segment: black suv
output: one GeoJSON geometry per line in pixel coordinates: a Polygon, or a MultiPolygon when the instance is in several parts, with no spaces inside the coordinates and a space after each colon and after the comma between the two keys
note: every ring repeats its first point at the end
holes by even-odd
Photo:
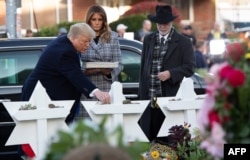
{"type": "MultiPolygon", "coordinates": [[[[44,48],[53,38],[28,38],[24,39],[12,39],[4,40],[0,41],[0,72],[1,70],[0,79],[0,99],[8,99],[12,101],[19,100],[20,95],[22,86],[25,80],[32,70],[36,64],[44,48]]],[[[141,60],[140,56],[142,48],[142,43],[134,40],[120,39],[120,46],[122,53],[122,61],[124,65],[124,69],[119,76],[119,80],[123,86],[123,94],[129,99],[138,99],[137,93],[139,84],[138,83],[139,79],[140,61],[141,60]]],[[[205,89],[204,81],[195,73],[192,78],[194,81],[194,89],[197,94],[201,94],[205,93],[205,89]]]]}
{"type": "MultiPolygon", "coordinates": [[[[4,40],[0,42],[0,68],[1,72],[0,77],[0,99],[19,100],[19,94],[20,96],[22,86],[25,80],[32,70],[37,62],[40,55],[43,49],[53,38],[28,38],[30,39],[4,40]]],[[[131,41],[123,39],[120,39],[120,44],[122,51],[122,59],[125,66],[122,72],[119,77],[124,86],[124,94],[129,98],[137,98],[136,94],[138,89],[138,74],[140,67],[140,54],[142,45],[141,42],[135,41],[131,41]]]]}

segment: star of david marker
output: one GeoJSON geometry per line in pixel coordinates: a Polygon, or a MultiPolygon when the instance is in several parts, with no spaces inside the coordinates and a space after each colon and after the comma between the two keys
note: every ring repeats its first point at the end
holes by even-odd
{"type": "Polygon", "coordinates": [[[193,133],[194,130],[197,126],[197,111],[199,110],[203,103],[205,95],[197,95],[194,91],[193,80],[190,78],[185,78],[182,82],[180,87],[175,97],[162,97],[158,98],[158,103],[160,107],[164,113],[166,117],[165,121],[164,122],[158,135],[161,136],[166,136],[166,133],[168,133],[168,129],[172,126],[176,125],[183,124],[186,122],[192,126],[188,129],[190,129],[192,135],[193,133]]]}
{"type": "Polygon", "coordinates": [[[52,101],[47,94],[40,82],[38,82],[35,88],[29,101],[11,102],[3,102],[5,107],[16,124],[16,126],[12,132],[8,140],[5,145],[31,144],[30,145],[38,159],[42,158],[44,155],[46,150],[46,146],[50,137],[55,134],[57,130],[62,129],[69,129],[65,122],[65,118],[69,113],[74,101],[72,100],[56,101],[52,101]],[[26,105],[36,106],[36,109],[20,110],[21,106],[28,106],[26,105]]]}
{"type": "Polygon", "coordinates": [[[141,114],[146,107],[149,102],[148,100],[140,101],[134,101],[133,100],[131,104],[123,104],[123,100],[125,100],[125,96],[122,93],[122,86],[120,82],[114,82],[111,86],[110,94],[111,98],[111,104],[100,104],[95,101],[81,101],[81,102],[90,116],[93,121],[97,123],[100,123],[103,117],[103,116],[107,116],[108,118],[106,125],[106,127],[113,129],[119,125],[123,125],[122,126],[124,130],[124,135],[125,141],[129,142],[135,140],[148,141],[145,135],[141,129],[137,122],[140,118],[141,114]]]}

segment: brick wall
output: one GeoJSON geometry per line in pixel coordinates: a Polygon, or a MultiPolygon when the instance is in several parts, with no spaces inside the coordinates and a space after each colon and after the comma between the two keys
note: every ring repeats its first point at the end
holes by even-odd
{"type": "Polygon", "coordinates": [[[85,21],[85,16],[87,11],[89,7],[90,6],[94,4],[95,4],[95,0],[72,0],[73,16],[73,20],[77,21],[77,20],[81,21],[85,21]]]}
{"type": "Polygon", "coordinates": [[[213,27],[213,23],[215,22],[215,0],[193,0],[194,8],[194,19],[193,26],[195,34],[198,40],[203,40],[205,39],[207,35],[213,27]]]}
{"type": "MultiPolygon", "coordinates": [[[[37,24],[34,24],[34,26],[38,25],[38,29],[39,28],[42,26],[48,25],[49,26],[55,25],[55,11],[54,7],[53,9],[50,7],[54,5],[54,3],[51,4],[43,9],[41,14],[41,10],[35,10],[35,14],[37,19],[37,24]]],[[[73,19],[74,21],[77,20],[81,21],[85,20],[85,15],[88,8],[90,6],[94,4],[95,4],[95,0],[72,0],[73,19]]],[[[29,7],[29,3],[23,3],[27,1],[28,0],[23,0],[22,9],[22,20],[23,28],[29,28],[30,24],[29,7]]],[[[6,13],[6,7],[5,0],[0,0],[0,25],[5,25],[6,23],[5,19],[6,13]]],[[[35,2],[39,2],[39,7],[41,7],[41,2],[39,1],[34,1],[34,5],[36,8],[37,3],[35,2]]]]}
{"type": "MultiPolygon", "coordinates": [[[[204,40],[211,29],[215,20],[215,0],[193,0],[194,16],[194,21],[192,25],[194,29],[195,35],[196,36],[198,40],[204,40]]],[[[84,21],[85,17],[88,7],[94,4],[95,4],[95,0],[72,0],[73,18],[74,21],[84,21]]],[[[36,13],[38,26],[51,25],[55,24],[55,18],[52,13],[56,12],[52,9],[49,13],[44,13],[45,10],[41,10],[44,12],[39,14],[40,10],[35,10],[36,13]],[[51,16],[43,16],[49,14],[51,16]]],[[[0,25],[5,25],[5,2],[4,0],[0,0],[0,25]]],[[[24,10],[22,19],[23,27],[26,28],[30,26],[29,21],[29,16],[25,16],[23,15],[28,14],[24,10]]],[[[23,2],[27,1],[29,0],[23,0],[23,2]]],[[[38,6],[41,6],[40,2],[38,6]]],[[[23,4],[23,7],[25,7],[25,4],[23,4]]]]}

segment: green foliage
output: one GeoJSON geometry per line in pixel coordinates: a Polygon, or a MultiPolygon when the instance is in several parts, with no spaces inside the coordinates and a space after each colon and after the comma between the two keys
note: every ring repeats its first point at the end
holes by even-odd
{"type": "Polygon", "coordinates": [[[208,153],[203,149],[200,148],[200,145],[202,140],[201,135],[198,128],[197,127],[194,131],[194,133],[196,136],[190,140],[181,144],[180,143],[177,145],[177,149],[176,152],[179,157],[182,157],[182,159],[189,160],[200,160],[204,159],[208,160],[212,160],[212,156],[211,158],[208,153]]]}
{"type": "MultiPolygon", "coordinates": [[[[141,28],[142,28],[142,24],[145,19],[147,19],[147,15],[145,14],[134,14],[136,15],[132,15],[121,18],[120,19],[109,24],[109,25],[113,31],[116,31],[116,27],[118,24],[122,23],[127,26],[128,26],[127,32],[135,32],[141,28]]],[[[152,23],[152,29],[153,31],[156,30],[156,24],[154,23],[152,23]]]]}
{"type": "MultiPolygon", "coordinates": [[[[116,31],[116,26],[121,23],[127,26],[128,26],[127,32],[135,32],[142,28],[142,24],[145,19],[147,19],[147,14],[145,13],[139,13],[141,14],[136,14],[124,17],[119,19],[119,20],[112,22],[109,24],[110,28],[114,31],[116,31]]],[[[152,29],[150,30],[155,31],[157,30],[157,28],[156,23],[152,23],[152,29]]],[[[178,29],[178,25],[177,25],[174,23],[173,25],[177,31],[178,29]]]]}
{"type": "Polygon", "coordinates": [[[200,69],[195,69],[195,72],[200,75],[200,76],[204,78],[208,73],[208,70],[207,69],[199,68],[200,69]]]}
{"type": "Polygon", "coordinates": [[[34,33],[34,37],[52,37],[57,35],[58,30],[59,29],[55,26],[51,27],[42,27],[38,32],[34,33]]]}
{"type": "Polygon", "coordinates": [[[205,150],[204,150],[199,147],[201,142],[202,141],[200,141],[193,139],[187,143],[184,142],[183,145],[178,144],[177,149],[177,151],[176,151],[178,155],[185,159],[190,160],[199,160],[204,159],[208,160],[208,155],[205,150]]]}
{"type": "MultiPolygon", "coordinates": [[[[128,26],[127,32],[135,32],[140,29],[142,28],[142,24],[145,19],[147,19],[147,14],[145,13],[140,13],[142,14],[137,14],[124,17],[119,19],[119,20],[112,22],[109,24],[110,28],[114,31],[116,31],[116,26],[121,23],[126,24],[124,25],[128,26]]],[[[66,22],[62,22],[54,26],[47,27],[45,26],[40,29],[37,33],[34,33],[34,36],[37,37],[52,37],[57,36],[59,28],[63,27],[69,30],[69,29],[71,25],[82,21],[76,21],[70,22],[64,21],[66,22]]],[[[154,23],[152,23],[152,31],[156,31],[157,29],[156,24],[154,23]]],[[[177,25],[174,24],[175,27],[178,31],[177,25]]]]}
{"type": "Polygon", "coordinates": [[[71,22],[70,22],[64,21],[66,22],[62,22],[54,26],[47,27],[43,27],[36,33],[34,33],[34,36],[37,37],[52,37],[57,36],[59,29],[59,28],[63,27],[67,29],[67,31],[68,31],[71,25],[77,23],[77,21],[71,22]]]}
{"type": "MultiPolygon", "coordinates": [[[[75,123],[71,126],[69,131],[64,131],[62,130],[58,131],[57,135],[50,141],[52,141],[48,148],[48,150],[44,158],[44,159],[49,160],[56,160],[61,159],[70,151],[78,147],[87,145],[91,143],[102,143],[118,147],[127,153],[133,160],[142,159],[142,153],[150,149],[150,144],[147,142],[142,142],[136,141],[129,143],[131,144],[124,143],[124,134],[123,130],[121,126],[119,126],[111,130],[106,130],[105,125],[108,117],[104,117],[100,124],[96,124],[91,121],[87,120],[79,121],[75,123]]],[[[184,128],[184,130],[178,129],[178,132],[170,134],[173,139],[176,140],[177,136],[185,131],[184,137],[186,137],[188,141],[178,141],[182,143],[177,143],[177,147],[175,151],[178,156],[180,160],[184,159],[193,160],[202,160],[200,159],[212,160],[211,156],[210,156],[202,149],[200,147],[201,140],[199,130],[196,128],[195,133],[196,137],[191,139],[187,138],[187,134],[189,134],[189,130],[184,128]]],[[[174,129],[179,126],[174,126],[170,129],[174,129]]]]}
{"type": "Polygon", "coordinates": [[[230,118],[230,122],[227,124],[225,124],[225,129],[227,132],[226,138],[228,143],[234,143],[249,144],[250,142],[250,136],[249,138],[250,132],[250,127],[249,129],[250,121],[250,113],[249,115],[250,107],[250,102],[249,104],[250,96],[250,70],[248,65],[244,61],[244,66],[241,68],[244,72],[246,77],[246,81],[244,85],[238,88],[233,88],[231,101],[232,100],[234,100],[233,106],[230,111],[229,114],[230,118]]]}
{"type": "Polygon", "coordinates": [[[141,153],[147,149],[148,149],[148,143],[136,141],[130,144],[126,144],[124,143],[123,134],[123,130],[121,126],[119,126],[113,130],[106,130],[105,125],[107,118],[108,117],[104,117],[101,122],[100,124],[94,124],[94,123],[87,120],[79,121],[71,126],[70,127],[71,131],[62,131],[62,130],[57,133],[57,136],[50,145],[48,151],[45,156],[45,160],[55,160],[62,159],[62,158],[67,152],[80,146],[85,145],[96,142],[99,143],[114,145],[126,151],[132,158],[133,159],[141,159],[140,154],[141,153]]]}

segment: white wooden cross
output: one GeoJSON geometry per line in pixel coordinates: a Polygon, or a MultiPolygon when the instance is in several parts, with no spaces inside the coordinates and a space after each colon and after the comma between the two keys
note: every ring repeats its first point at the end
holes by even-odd
{"type": "Polygon", "coordinates": [[[33,150],[36,156],[35,159],[40,159],[44,156],[46,151],[48,140],[55,134],[57,130],[62,129],[69,129],[65,122],[65,118],[68,114],[74,102],[73,100],[61,101],[51,101],[45,90],[39,81],[35,88],[29,101],[27,102],[22,101],[18,102],[3,102],[5,107],[16,124],[16,125],[9,138],[5,145],[29,144],[33,150]],[[36,109],[24,110],[20,110],[21,106],[26,106],[24,105],[31,104],[32,106],[36,106],[36,109]],[[49,108],[48,105],[53,104],[56,108],[49,108]]]}

